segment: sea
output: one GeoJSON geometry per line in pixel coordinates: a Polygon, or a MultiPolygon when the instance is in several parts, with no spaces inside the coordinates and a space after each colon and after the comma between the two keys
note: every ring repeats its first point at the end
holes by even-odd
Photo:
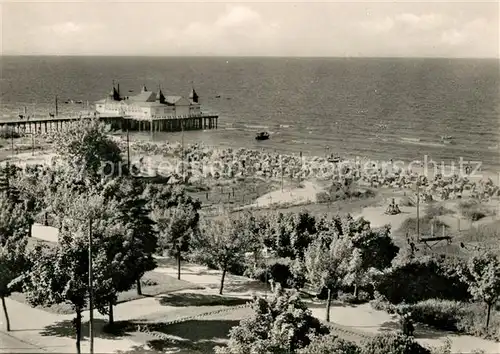
{"type": "Polygon", "coordinates": [[[153,136],[137,134],[137,138],[161,141],[195,143],[224,147],[261,149],[291,154],[320,155],[337,155],[347,158],[368,158],[379,161],[395,160],[410,161],[427,159],[446,164],[456,163],[460,160],[481,162],[486,170],[500,171],[500,62],[496,59],[369,58],[158,57],[0,57],[0,120],[14,119],[26,109],[28,115],[44,117],[53,112],[57,95],[60,115],[69,114],[91,108],[94,101],[104,98],[111,90],[113,82],[119,83],[121,95],[137,94],[144,84],[151,92],[161,88],[165,95],[188,95],[192,86],[197,90],[204,113],[219,113],[218,129],[180,133],[157,133],[153,136]],[[262,131],[270,132],[270,140],[255,141],[255,134],[262,131]]]}

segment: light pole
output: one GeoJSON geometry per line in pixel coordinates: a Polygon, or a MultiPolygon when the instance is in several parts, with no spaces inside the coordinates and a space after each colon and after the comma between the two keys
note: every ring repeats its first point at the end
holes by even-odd
{"type": "Polygon", "coordinates": [[[93,320],[93,278],[92,255],[92,241],[93,237],[92,232],[92,217],[90,217],[89,222],[89,233],[88,237],[89,245],[88,251],[89,271],[88,281],[89,293],[89,330],[90,350],[90,354],[94,354],[94,343],[93,320]]]}
{"type": "Polygon", "coordinates": [[[416,213],[417,223],[416,227],[417,231],[417,241],[420,241],[420,228],[419,209],[419,205],[420,201],[419,190],[420,192],[419,186],[420,182],[421,181],[417,180],[416,191],[417,189],[417,215],[416,213]]]}
{"type": "Polygon", "coordinates": [[[268,260],[270,256],[268,253],[267,248],[268,247],[264,247],[263,251],[263,255],[265,267],[265,291],[264,298],[267,299],[268,281],[268,260]]]}
{"type": "Polygon", "coordinates": [[[130,175],[130,150],[129,131],[129,125],[130,123],[128,119],[126,119],[125,122],[127,131],[126,133],[127,151],[127,174],[130,175]]]}
{"type": "Polygon", "coordinates": [[[184,122],[183,118],[179,118],[181,119],[181,132],[182,130],[181,137],[181,150],[182,148],[181,155],[181,172],[183,180],[183,184],[185,180],[184,171],[184,122]]]}

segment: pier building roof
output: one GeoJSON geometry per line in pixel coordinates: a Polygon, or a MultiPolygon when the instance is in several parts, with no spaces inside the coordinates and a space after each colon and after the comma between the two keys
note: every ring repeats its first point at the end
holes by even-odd
{"type": "Polygon", "coordinates": [[[148,91],[144,85],[141,92],[135,95],[123,97],[119,95],[118,91],[113,88],[114,95],[109,95],[105,98],[94,102],[97,104],[102,104],[114,102],[120,102],[123,104],[131,104],[143,106],[159,106],[166,105],[173,106],[171,105],[186,106],[199,103],[197,101],[198,97],[196,93],[194,93],[196,100],[192,99],[194,89],[190,94],[190,98],[189,99],[182,96],[173,95],[165,96],[160,88],[158,92],[148,91]]]}

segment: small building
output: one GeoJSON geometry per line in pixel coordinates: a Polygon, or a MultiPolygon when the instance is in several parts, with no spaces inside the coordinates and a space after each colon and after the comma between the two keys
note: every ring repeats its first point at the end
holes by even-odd
{"type": "Polygon", "coordinates": [[[181,96],[165,96],[160,87],[157,92],[150,91],[144,86],[139,94],[132,96],[121,96],[119,86],[115,87],[114,83],[112,89],[106,98],[100,100],[95,102],[96,111],[101,115],[113,115],[138,119],[162,119],[188,117],[196,117],[202,115],[199,98],[193,87],[188,98],[181,96]]]}

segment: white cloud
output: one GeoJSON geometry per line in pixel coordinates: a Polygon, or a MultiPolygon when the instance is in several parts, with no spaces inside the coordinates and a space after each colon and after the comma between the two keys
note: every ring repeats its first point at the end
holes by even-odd
{"type": "Polygon", "coordinates": [[[59,34],[66,34],[73,33],[81,31],[82,27],[79,25],[73,22],[63,22],[65,23],[61,23],[55,24],[49,27],[50,30],[59,34]]]}
{"type": "Polygon", "coordinates": [[[386,18],[372,20],[370,21],[365,21],[361,22],[361,26],[365,31],[376,34],[387,32],[391,30],[394,26],[394,20],[388,17],[384,17],[386,18]]]}
{"type": "Polygon", "coordinates": [[[62,22],[58,23],[48,26],[44,26],[38,30],[43,33],[47,33],[52,34],[63,36],[67,36],[79,33],[86,32],[84,33],[91,31],[103,28],[105,26],[98,24],[81,23],[77,23],[70,21],[62,22]]]}
{"type": "Polygon", "coordinates": [[[419,16],[411,13],[402,13],[395,16],[395,20],[400,23],[407,26],[417,29],[424,30],[428,30],[436,28],[444,25],[448,20],[441,15],[432,13],[419,16]]]}
{"type": "Polygon", "coordinates": [[[451,29],[453,30],[448,30],[443,32],[441,35],[441,41],[445,44],[447,44],[453,46],[461,44],[465,41],[465,37],[462,33],[455,29],[451,29]]]}
{"type": "Polygon", "coordinates": [[[275,22],[267,23],[260,14],[249,7],[239,5],[228,7],[225,12],[213,21],[204,23],[198,21],[190,23],[183,28],[167,28],[163,31],[164,35],[163,40],[174,41],[177,46],[190,52],[190,54],[208,54],[217,53],[233,55],[246,55],[264,49],[274,41],[280,29],[280,24],[275,22]]]}
{"type": "Polygon", "coordinates": [[[261,22],[261,17],[258,13],[251,9],[247,7],[241,6],[237,6],[229,9],[227,13],[217,19],[214,26],[224,28],[235,27],[243,25],[259,23],[261,22]]]}

